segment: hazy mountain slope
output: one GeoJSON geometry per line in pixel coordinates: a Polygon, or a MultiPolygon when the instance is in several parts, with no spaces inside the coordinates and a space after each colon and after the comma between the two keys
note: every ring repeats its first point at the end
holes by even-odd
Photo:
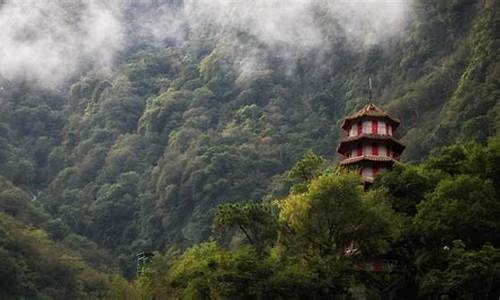
{"type": "Polygon", "coordinates": [[[230,27],[211,39],[203,39],[212,28],[193,28],[180,42],[168,40],[164,43],[139,42],[122,53],[112,73],[90,72],[73,84],[68,92],[46,92],[21,86],[5,86],[0,106],[0,174],[27,190],[40,194],[38,198],[48,212],[78,233],[113,251],[130,273],[133,269],[132,255],[137,251],[187,245],[208,237],[214,208],[219,204],[231,201],[260,200],[267,194],[282,195],[289,187],[282,175],[308,148],[334,160],[341,118],[366,103],[367,77],[373,76],[375,88],[374,101],[403,119],[400,133],[408,145],[405,161],[419,161],[434,148],[460,140],[474,139],[484,142],[488,136],[499,135],[499,45],[498,40],[499,4],[495,1],[464,1],[442,2],[422,0],[416,2],[412,17],[402,35],[384,38],[373,45],[351,40],[349,32],[329,15],[317,10],[314,21],[321,34],[322,46],[282,56],[283,46],[263,42],[256,32],[230,27]]]}

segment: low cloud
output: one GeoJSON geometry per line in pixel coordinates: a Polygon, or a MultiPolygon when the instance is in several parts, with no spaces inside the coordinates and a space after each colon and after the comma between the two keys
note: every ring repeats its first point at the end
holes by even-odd
{"type": "Polygon", "coordinates": [[[321,22],[335,22],[338,30],[342,30],[350,38],[360,41],[364,44],[375,43],[387,37],[395,35],[401,32],[401,25],[406,18],[412,1],[408,0],[188,0],[180,1],[166,0],[163,5],[152,5],[153,1],[143,1],[140,6],[135,3],[135,7],[142,7],[145,11],[134,16],[142,20],[138,23],[144,32],[148,32],[157,38],[178,39],[185,35],[185,29],[189,28],[192,34],[202,36],[206,38],[215,38],[229,31],[239,30],[249,33],[256,37],[262,42],[270,46],[281,45],[304,49],[308,49],[320,46],[325,43],[324,26],[330,25],[321,22]]]}
{"type": "Polygon", "coordinates": [[[227,43],[233,47],[236,67],[249,74],[258,69],[266,68],[267,55],[274,55],[289,61],[307,55],[313,51],[317,53],[331,48],[336,38],[343,39],[354,47],[364,47],[381,42],[402,32],[402,25],[406,19],[411,0],[206,0],[112,0],[108,1],[90,0],[0,0],[0,77],[9,80],[29,80],[49,88],[56,87],[82,70],[92,69],[109,69],[112,65],[117,52],[135,42],[136,37],[145,41],[160,43],[167,41],[179,45],[188,40],[199,40],[212,41],[216,44],[229,39],[227,43]],[[243,42],[233,37],[242,33],[248,36],[252,42],[243,42]]]}
{"type": "Polygon", "coordinates": [[[320,55],[334,47],[334,40],[341,39],[352,47],[361,48],[383,42],[387,39],[401,34],[411,6],[412,0],[253,0],[184,0],[182,5],[172,5],[172,0],[155,8],[153,14],[143,13],[140,26],[144,32],[159,40],[175,41],[180,44],[188,35],[190,39],[201,39],[218,42],[225,39],[225,43],[232,46],[236,57],[235,65],[241,67],[241,72],[253,72],[252,68],[265,68],[268,54],[292,61],[305,56],[313,52],[320,55]],[[253,40],[240,46],[236,40],[226,41],[233,34],[245,33],[253,40]],[[268,50],[262,51],[262,46],[268,50]]]}
{"type": "Polygon", "coordinates": [[[123,30],[120,19],[119,3],[111,1],[87,1],[63,0],[57,1],[19,0],[7,0],[0,7],[0,64],[0,76],[8,80],[27,80],[49,88],[57,87],[82,68],[93,66],[99,68],[109,68],[112,64],[115,53],[123,46],[123,30]]]}

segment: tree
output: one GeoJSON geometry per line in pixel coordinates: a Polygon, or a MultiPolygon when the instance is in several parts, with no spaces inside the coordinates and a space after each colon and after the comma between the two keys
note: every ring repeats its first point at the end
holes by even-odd
{"type": "Polygon", "coordinates": [[[486,242],[491,242],[498,246],[500,240],[498,233],[500,229],[500,223],[498,219],[500,212],[500,205],[495,190],[491,181],[481,179],[475,176],[467,175],[460,175],[443,179],[432,193],[421,203],[417,206],[418,212],[414,219],[415,228],[428,243],[441,247],[448,245],[454,240],[460,239],[468,246],[479,247],[486,242]]]}
{"type": "Polygon", "coordinates": [[[319,174],[323,165],[325,161],[322,157],[318,156],[311,151],[308,151],[292,168],[288,173],[288,177],[299,181],[292,187],[292,191],[297,193],[306,191],[308,185],[311,180],[319,174]]]}
{"type": "Polygon", "coordinates": [[[277,217],[276,212],[277,208],[270,203],[261,203],[248,202],[244,203],[239,203],[227,204],[219,206],[214,218],[214,226],[218,229],[227,231],[235,227],[241,231],[245,236],[248,242],[256,248],[260,252],[271,245],[275,241],[277,230],[277,217]]]}
{"type": "MultiPolygon", "coordinates": [[[[187,249],[179,258],[175,259],[171,268],[165,277],[159,277],[167,285],[159,290],[167,291],[172,298],[189,299],[231,299],[243,297],[248,298],[260,298],[266,296],[265,280],[269,275],[271,270],[266,260],[261,259],[253,247],[245,246],[233,251],[224,250],[217,246],[215,242],[205,242],[187,249]]],[[[153,288],[152,296],[158,295],[161,300],[166,295],[156,294],[153,288]]]]}
{"type": "Polygon", "coordinates": [[[463,242],[459,240],[455,240],[449,248],[446,259],[446,267],[439,269],[432,269],[423,276],[420,291],[420,296],[425,298],[432,297],[437,297],[453,299],[494,299],[500,295],[500,249],[494,247],[490,244],[486,244],[477,250],[470,250],[466,248],[463,242]]]}
{"type": "Polygon", "coordinates": [[[353,173],[337,173],[329,172],[312,180],[306,193],[292,195],[281,202],[280,221],[285,224],[287,236],[292,238],[294,251],[308,255],[343,255],[346,248],[353,242],[359,244],[360,253],[369,254],[380,253],[399,235],[398,218],[386,203],[383,192],[377,190],[369,193],[364,193],[359,176],[353,173]]]}
{"type": "Polygon", "coordinates": [[[400,213],[403,213],[409,216],[415,215],[417,211],[417,206],[424,198],[427,192],[431,192],[439,180],[439,175],[434,172],[421,167],[408,165],[409,166],[396,166],[391,170],[381,175],[376,177],[373,187],[376,188],[382,188],[386,190],[388,195],[388,199],[393,209],[400,213]]]}

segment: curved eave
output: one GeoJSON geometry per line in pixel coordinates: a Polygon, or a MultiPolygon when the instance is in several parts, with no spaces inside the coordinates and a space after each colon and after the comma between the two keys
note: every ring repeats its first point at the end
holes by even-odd
{"type": "Polygon", "coordinates": [[[345,166],[359,163],[364,161],[369,162],[379,162],[391,164],[400,164],[400,162],[393,158],[385,156],[381,156],[363,155],[364,156],[360,156],[348,158],[341,161],[340,164],[341,166],[345,166]]]}
{"type": "Polygon", "coordinates": [[[384,141],[394,144],[392,145],[396,147],[393,150],[401,154],[406,146],[404,143],[397,139],[392,136],[386,135],[361,134],[356,136],[350,137],[346,137],[341,140],[341,142],[337,148],[337,153],[344,154],[346,150],[345,147],[351,144],[359,142],[363,140],[374,141],[384,141]]]}
{"type": "Polygon", "coordinates": [[[373,114],[353,115],[345,118],[341,126],[342,129],[347,130],[348,130],[351,124],[364,119],[384,119],[392,124],[394,130],[398,127],[400,123],[400,119],[391,116],[386,114],[372,113],[373,114]]]}
{"type": "Polygon", "coordinates": [[[370,102],[361,109],[355,113],[347,117],[342,124],[342,128],[346,130],[351,122],[364,118],[384,118],[388,120],[394,124],[396,128],[400,123],[400,119],[391,116],[385,111],[370,101],[370,102]]]}

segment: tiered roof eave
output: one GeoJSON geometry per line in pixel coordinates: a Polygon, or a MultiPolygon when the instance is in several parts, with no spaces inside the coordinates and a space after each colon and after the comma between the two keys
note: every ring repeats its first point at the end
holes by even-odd
{"type": "Polygon", "coordinates": [[[372,103],[370,103],[357,112],[345,118],[341,126],[342,129],[347,130],[350,125],[355,121],[364,118],[375,117],[379,118],[383,118],[390,122],[396,129],[400,123],[400,119],[392,116],[376,105],[372,103]]]}
{"type": "Polygon", "coordinates": [[[346,150],[345,148],[350,144],[356,143],[362,140],[371,140],[376,141],[374,140],[383,141],[393,144],[395,151],[400,155],[407,146],[401,141],[392,136],[387,135],[368,134],[364,133],[359,135],[348,137],[344,137],[337,148],[337,153],[344,154],[346,150]]]}
{"type": "Polygon", "coordinates": [[[363,156],[359,156],[343,159],[340,163],[341,166],[346,166],[354,164],[358,164],[362,162],[369,162],[386,163],[392,165],[397,164],[401,164],[399,161],[391,157],[384,156],[366,155],[361,155],[363,156]]]}

